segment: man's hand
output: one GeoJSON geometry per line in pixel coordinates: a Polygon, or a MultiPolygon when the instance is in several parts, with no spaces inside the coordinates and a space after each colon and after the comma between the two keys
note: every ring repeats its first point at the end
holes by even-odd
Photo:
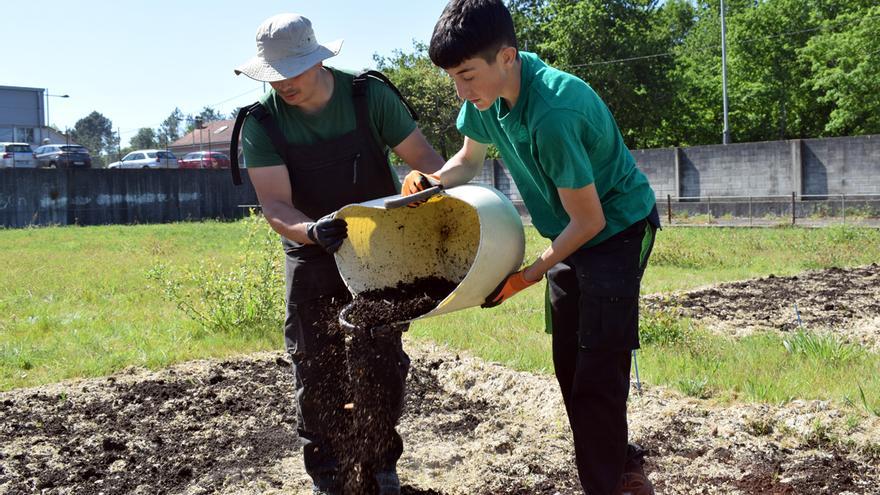
{"type": "Polygon", "coordinates": [[[323,217],[315,222],[309,223],[307,227],[307,234],[309,239],[315,244],[319,245],[327,252],[331,254],[337,251],[347,236],[347,224],[343,219],[333,218],[334,212],[323,217]]]}
{"type": "Polygon", "coordinates": [[[527,281],[524,276],[524,269],[510,275],[489,295],[481,306],[483,308],[489,308],[497,306],[520,291],[538,282],[536,281],[527,281]]]}
{"type": "MultiPolygon", "coordinates": [[[[432,174],[428,175],[418,171],[414,170],[405,176],[401,191],[401,196],[408,196],[437,185],[441,184],[439,176],[432,174]]],[[[420,201],[407,206],[413,207],[418,206],[426,201],[420,201]]]]}

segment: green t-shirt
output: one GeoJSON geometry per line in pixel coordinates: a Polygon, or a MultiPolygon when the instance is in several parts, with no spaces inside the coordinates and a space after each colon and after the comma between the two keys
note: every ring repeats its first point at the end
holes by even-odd
{"type": "MultiPolygon", "coordinates": [[[[274,89],[266,93],[260,100],[273,117],[290,144],[306,145],[339,137],[356,129],[356,116],[352,96],[352,85],[354,74],[327,67],[334,75],[334,88],[331,98],[325,107],[315,114],[304,113],[299,108],[286,104],[274,89]]],[[[386,149],[398,146],[417,126],[400,99],[387,85],[373,78],[368,79],[368,105],[370,117],[370,129],[376,142],[386,149]]],[[[282,158],[277,154],[271,141],[260,124],[255,119],[247,118],[242,128],[242,147],[247,167],[252,168],[284,164],[282,158]]]]}
{"type": "Polygon", "coordinates": [[[594,246],[647,216],[655,204],[655,195],[646,177],[637,167],[608,108],[588,84],[577,77],[548,66],[533,53],[519,52],[522,60],[520,93],[514,108],[510,110],[500,97],[493,106],[481,112],[470,102],[465,102],[458,116],[457,127],[465,135],[481,143],[493,144],[498,148],[532,218],[532,222],[542,236],[555,240],[570,221],[558,195],[557,188],[581,188],[595,183],[606,220],[606,227],[585,245],[594,246]]]}

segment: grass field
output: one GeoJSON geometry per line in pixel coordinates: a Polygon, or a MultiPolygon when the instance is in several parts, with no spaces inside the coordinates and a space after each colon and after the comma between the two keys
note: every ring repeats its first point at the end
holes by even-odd
{"type": "MultiPolygon", "coordinates": [[[[254,229],[263,229],[263,222],[207,223],[162,225],[50,228],[0,231],[0,298],[0,391],[72,378],[104,375],[132,365],[156,368],[191,359],[281,348],[280,252],[273,240],[253,242],[254,229]],[[180,310],[178,302],[208,307],[220,300],[239,305],[239,314],[256,311],[248,302],[249,292],[267,291],[269,301],[277,299],[276,314],[257,328],[243,324],[233,330],[205,328],[180,310]],[[250,283],[239,289],[233,286],[254,274],[242,273],[242,265],[254,264],[254,259],[275,261],[270,273],[273,283],[250,283]],[[175,301],[164,297],[168,286],[147,275],[162,267],[165,281],[179,281],[175,301]],[[245,262],[245,257],[256,245],[264,253],[245,262]]],[[[880,411],[880,357],[854,348],[842,362],[819,353],[794,355],[786,350],[780,337],[762,335],[736,341],[712,335],[687,321],[651,314],[644,316],[643,328],[663,338],[648,339],[639,355],[643,381],[675,387],[690,395],[728,400],[784,401],[794,398],[826,398],[880,411]]],[[[758,229],[691,228],[677,227],[661,231],[643,286],[643,293],[665,292],[772,274],[787,275],[824,267],[862,265],[880,260],[880,231],[842,227],[758,229]]],[[[518,369],[550,372],[549,336],[544,333],[543,283],[537,285],[496,309],[484,310],[476,308],[418,322],[412,326],[409,338],[437,340],[518,369]]],[[[527,232],[527,259],[533,259],[547,244],[531,228],[527,232]]],[[[210,322],[234,317],[223,312],[211,315],[210,322]]]]}

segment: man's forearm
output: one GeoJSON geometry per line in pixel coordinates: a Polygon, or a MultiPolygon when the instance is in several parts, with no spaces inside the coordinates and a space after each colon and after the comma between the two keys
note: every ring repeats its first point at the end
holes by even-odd
{"type": "Polygon", "coordinates": [[[458,153],[450,159],[436,174],[440,177],[442,185],[447,188],[453,187],[465,184],[474,178],[480,171],[483,164],[469,161],[458,153]]]}
{"type": "Polygon", "coordinates": [[[313,242],[308,238],[307,231],[307,225],[313,220],[303,213],[290,205],[282,202],[271,202],[262,205],[263,213],[266,219],[270,225],[276,232],[290,240],[304,244],[310,244],[313,242]]]}
{"type": "Polygon", "coordinates": [[[569,256],[604,229],[605,225],[604,218],[602,222],[586,222],[582,224],[570,223],[563,231],[541,255],[538,259],[527,268],[524,273],[525,279],[530,282],[539,280],[549,269],[569,256]]]}

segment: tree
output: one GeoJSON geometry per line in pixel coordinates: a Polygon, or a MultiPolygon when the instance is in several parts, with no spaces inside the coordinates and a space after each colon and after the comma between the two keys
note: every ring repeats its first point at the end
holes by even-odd
{"type": "Polygon", "coordinates": [[[526,37],[520,44],[529,41],[529,49],[536,52],[551,65],[580,77],[592,86],[611,110],[628,145],[638,147],[659,146],[667,142],[661,131],[676,117],[670,113],[676,93],[674,82],[669,76],[674,60],[670,52],[690,28],[692,10],[687,2],[674,0],[662,4],[657,0],[550,0],[545,2],[525,1],[515,2],[515,21],[526,37]],[[542,26],[529,26],[532,11],[543,22],[542,26]]]}
{"type": "Polygon", "coordinates": [[[206,105],[198,115],[187,114],[186,119],[186,133],[192,132],[196,127],[196,121],[197,117],[200,117],[203,125],[213,121],[223,120],[227,117],[222,113],[206,105]]]}
{"type": "Polygon", "coordinates": [[[167,118],[163,122],[158,129],[157,136],[157,143],[162,147],[166,147],[181,137],[180,132],[180,127],[184,119],[184,116],[179,108],[176,107],[167,118]]]}
{"type": "Polygon", "coordinates": [[[79,144],[84,146],[91,152],[93,156],[101,154],[112,149],[115,143],[115,138],[112,129],[112,122],[97,111],[93,112],[77,121],[73,129],[70,133],[72,140],[79,144]]]}
{"type": "Polygon", "coordinates": [[[146,128],[146,127],[138,130],[137,134],[130,139],[130,146],[135,149],[151,149],[159,147],[156,138],[156,132],[151,128],[146,128]]]}
{"type": "Polygon", "coordinates": [[[434,66],[427,54],[427,46],[422,43],[414,43],[413,52],[407,53],[397,49],[390,57],[373,56],[378,69],[387,75],[411,104],[420,118],[419,126],[427,139],[443,157],[447,158],[461,147],[463,139],[456,129],[456,120],[460,106],[452,80],[442,70],[434,66]]]}
{"type": "Polygon", "coordinates": [[[808,89],[816,92],[817,99],[831,107],[829,116],[822,131],[831,135],[841,135],[871,133],[880,133],[880,21],[880,6],[876,5],[867,8],[855,10],[824,21],[822,31],[812,38],[801,51],[802,58],[810,64],[812,78],[803,85],[808,89]]]}

